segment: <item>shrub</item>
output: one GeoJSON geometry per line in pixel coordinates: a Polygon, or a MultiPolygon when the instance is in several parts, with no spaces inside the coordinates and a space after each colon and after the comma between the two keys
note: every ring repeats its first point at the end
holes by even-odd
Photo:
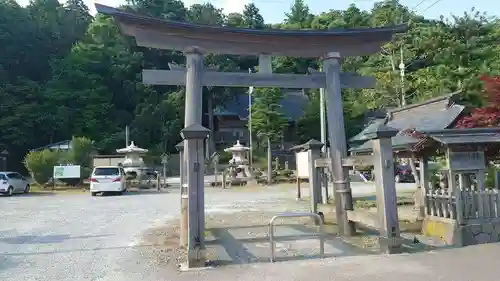
{"type": "Polygon", "coordinates": [[[79,165],[82,167],[91,167],[93,148],[93,142],[89,139],[85,137],[74,137],[71,142],[71,150],[66,153],[68,153],[67,158],[71,163],[75,165],[79,165]]]}
{"type": "Polygon", "coordinates": [[[496,173],[498,169],[493,165],[490,165],[487,169],[487,171],[485,185],[486,188],[494,188],[495,186],[495,181],[496,173]]]}
{"type": "Polygon", "coordinates": [[[223,150],[218,152],[219,154],[219,163],[222,164],[227,164],[232,157],[232,153],[231,152],[227,152],[223,150]]]}
{"type": "MultiPolygon", "coordinates": [[[[93,149],[93,142],[89,139],[85,137],[74,137],[71,142],[71,150],[67,151],[53,151],[49,150],[35,151],[28,153],[25,157],[24,162],[25,166],[37,184],[44,186],[49,181],[53,174],[53,167],[57,165],[68,165],[68,164],[81,166],[81,178],[89,178],[91,171],[91,166],[93,149]]],[[[78,179],[64,179],[63,182],[67,184],[73,185],[81,181],[78,179]]]]}
{"type": "Polygon", "coordinates": [[[24,161],[25,166],[30,173],[36,183],[43,186],[48,182],[53,175],[53,167],[58,164],[61,158],[61,153],[57,151],[45,150],[35,151],[30,152],[25,156],[24,161]]]}
{"type": "Polygon", "coordinates": [[[287,178],[292,176],[294,172],[291,170],[283,169],[285,170],[280,170],[279,173],[280,176],[287,177],[287,178]]]}

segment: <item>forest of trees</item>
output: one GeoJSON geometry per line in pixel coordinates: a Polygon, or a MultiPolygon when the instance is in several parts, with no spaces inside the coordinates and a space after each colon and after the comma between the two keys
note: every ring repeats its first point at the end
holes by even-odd
{"type": "MultiPolygon", "coordinates": [[[[129,38],[123,37],[112,19],[101,15],[92,16],[82,0],[69,0],[62,5],[56,0],[32,0],[28,6],[22,7],[13,0],[0,0],[0,43],[3,51],[0,57],[0,149],[8,149],[10,168],[22,167],[21,161],[28,150],[75,136],[84,136],[95,141],[96,148],[106,154],[124,145],[124,127],[130,125],[131,137],[141,146],[159,153],[175,151],[174,145],[180,140],[179,132],[183,125],[183,87],[149,87],[142,84],[140,72],[144,68],[168,69],[169,62],[184,63],[184,56],[177,52],[140,48],[129,38]]],[[[250,28],[313,29],[368,27],[387,25],[402,21],[408,23],[410,28],[407,33],[399,35],[378,54],[373,56],[345,58],[342,69],[378,77],[377,89],[361,90],[347,90],[343,92],[347,132],[352,135],[359,129],[359,120],[368,110],[410,103],[462,89],[464,102],[473,105],[483,104],[481,75],[497,76],[500,69],[499,21],[473,10],[448,20],[430,20],[393,0],[376,3],[370,11],[363,11],[352,5],[346,10],[330,10],[318,15],[312,15],[303,0],[296,0],[281,24],[267,25],[254,4],[247,5],[242,13],[227,14],[210,4],[194,5],[186,8],[181,0],[129,0],[123,8],[140,13],[172,20],[250,28]],[[401,52],[406,67],[405,84],[401,84],[399,74],[401,52]]],[[[309,91],[310,103],[306,105],[305,114],[299,121],[300,138],[319,137],[319,102],[317,91],[309,91]]],[[[257,57],[207,55],[204,64],[225,71],[253,68],[257,65],[257,57]]],[[[278,57],[273,59],[274,72],[306,73],[309,66],[318,69],[318,60],[278,57]]],[[[205,88],[205,105],[209,99],[214,106],[221,106],[236,92],[246,89],[205,88]]]]}

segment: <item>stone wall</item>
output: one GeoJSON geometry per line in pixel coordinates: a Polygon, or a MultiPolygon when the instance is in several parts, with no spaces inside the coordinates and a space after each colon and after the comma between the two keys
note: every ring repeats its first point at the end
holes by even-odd
{"type": "Polygon", "coordinates": [[[473,222],[459,228],[456,232],[461,232],[463,244],[464,246],[469,245],[482,244],[487,243],[500,242],[500,219],[488,219],[490,220],[485,220],[473,222]]]}
{"type": "Polygon", "coordinates": [[[445,218],[430,216],[426,216],[423,223],[422,230],[423,235],[439,238],[447,244],[452,245],[463,246],[481,244],[487,243],[500,242],[500,218],[475,220],[469,221],[466,225],[460,226],[457,224],[456,220],[445,218]]]}

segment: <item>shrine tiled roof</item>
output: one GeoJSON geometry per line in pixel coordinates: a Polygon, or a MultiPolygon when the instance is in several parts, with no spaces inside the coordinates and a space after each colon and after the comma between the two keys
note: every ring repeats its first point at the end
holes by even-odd
{"type": "MultiPolygon", "coordinates": [[[[302,116],[303,116],[305,107],[308,101],[308,97],[301,91],[285,91],[284,97],[280,102],[282,113],[291,121],[295,121],[302,116]]],[[[219,116],[233,116],[235,115],[242,119],[247,119],[249,114],[248,107],[249,105],[248,94],[239,94],[232,98],[230,101],[226,102],[225,107],[217,109],[214,115],[219,116]]]]}
{"type": "Polygon", "coordinates": [[[431,143],[438,143],[444,145],[449,145],[466,144],[471,145],[500,143],[500,128],[469,128],[465,129],[447,129],[441,130],[419,131],[418,133],[421,137],[416,149],[430,144],[431,143]]]}
{"type": "Polygon", "coordinates": [[[393,148],[397,150],[403,150],[419,141],[415,138],[404,133],[406,130],[413,129],[417,131],[441,130],[448,128],[453,125],[455,121],[463,111],[465,107],[461,105],[454,103],[453,99],[458,93],[458,92],[431,99],[426,101],[395,109],[388,111],[387,115],[385,119],[377,119],[373,121],[361,132],[349,140],[351,144],[350,152],[368,152],[372,149],[371,144],[364,136],[365,132],[372,126],[382,123],[388,126],[399,130],[399,134],[392,138],[393,148]]]}

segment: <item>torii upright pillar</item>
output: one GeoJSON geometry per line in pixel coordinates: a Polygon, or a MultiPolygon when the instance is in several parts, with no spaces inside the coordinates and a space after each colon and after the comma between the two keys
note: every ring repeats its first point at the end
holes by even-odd
{"type": "Polygon", "coordinates": [[[181,213],[187,209],[188,213],[188,218],[187,229],[181,230],[184,235],[187,234],[187,268],[198,267],[204,266],[205,259],[204,254],[205,247],[204,240],[205,222],[204,218],[205,214],[204,209],[204,169],[203,142],[210,132],[209,130],[201,126],[202,120],[202,96],[203,54],[200,49],[195,47],[191,47],[186,50],[186,71],[185,122],[181,135],[184,139],[184,157],[183,161],[186,168],[186,185],[181,185],[181,196],[187,197],[187,200],[182,200],[181,213]],[[188,206],[185,205],[187,201],[188,206]]]}
{"type": "Polygon", "coordinates": [[[184,126],[185,128],[193,124],[202,124],[202,77],[204,68],[203,63],[204,58],[203,53],[199,48],[192,47],[185,50],[186,59],[186,79],[185,114],[184,126]]]}
{"type": "Polygon", "coordinates": [[[341,235],[351,236],[354,232],[354,224],[350,223],[347,217],[347,210],[353,210],[352,195],[348,175],[348,168],[342,166],[342,158],[347,157],[347,150],[344,123],[343,103],[341,93],[340,68],[340,54],[336,52],[329,52],[323,58],[323,70],[326,75],[326,85],[325,90],[327,102],[327,119],[328,133],[330,148],[329,150],[332,163],[332,171],[337,222],[339,229],[341,235]]]}

